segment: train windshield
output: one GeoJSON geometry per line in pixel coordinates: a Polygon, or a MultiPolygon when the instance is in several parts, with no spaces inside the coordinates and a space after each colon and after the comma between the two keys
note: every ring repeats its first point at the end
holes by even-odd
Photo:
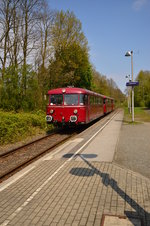
{"type": "Polygon", "coordinates": [[[64,105],[78,105],[78,94],[64,94],[64,105]]]}
{"type": "Polygon", "coordinates": [[[62,105],[63,101],[63,95],[61,94],[52,94],[54,95],[50,95],[50,105],[62,105]]]}

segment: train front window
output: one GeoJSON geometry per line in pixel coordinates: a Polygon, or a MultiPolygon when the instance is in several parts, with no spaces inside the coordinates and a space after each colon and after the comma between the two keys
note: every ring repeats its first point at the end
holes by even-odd
{"type": "Polygon", "coordinates": [[[64,94],[64,105],[78,105],[78,94],[64,94]]]}
{"type": "Polygon", "coordinates": [[[61,94],[52,94],[54,95],[50,95],[50,105],[62,105],[63,101],[63,95],[61,94]]]}
{"type": "Polygon", "coordinates": [[[88,100],[88,96],[84,94],[80,94],[80,105],[86,105],[88,100]]]}

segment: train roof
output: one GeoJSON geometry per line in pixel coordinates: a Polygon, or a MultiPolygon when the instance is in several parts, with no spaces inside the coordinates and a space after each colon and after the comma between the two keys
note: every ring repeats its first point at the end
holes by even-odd
{"type": "Polygon", "coordinates": [[[106,98],[110,99],[114,99],[109,97],[108,97],[104,95],[91,91],[86,89],[73,87],[65,87],[63,88],[59,88],[53,89],[48,91],[48,94],[60,94],[64,93],[69,94],[76,94],[74,93],[81,94],[88,94],[92,95],[101,96],[101,97],[106,99],[106,98]]]}
{"type": "Polygon", "coordinates": [[[103,95],[104,100],[105,99],[109,99],[114,100],[114,98],[103,95]]]}

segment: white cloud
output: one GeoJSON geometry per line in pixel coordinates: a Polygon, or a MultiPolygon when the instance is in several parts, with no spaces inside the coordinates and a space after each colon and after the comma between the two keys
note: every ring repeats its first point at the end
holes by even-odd
{"type": "Polygon", "coordinates": [[[147,0],[134,0],[133,5],[133,9],[137,11],[141,9],[147,2],[147,0]]]}

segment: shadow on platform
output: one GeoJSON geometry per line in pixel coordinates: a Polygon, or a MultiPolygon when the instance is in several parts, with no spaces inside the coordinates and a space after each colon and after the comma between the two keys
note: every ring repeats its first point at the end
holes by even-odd
{"type": "Polygon", "coordinates": [[[89,162],[84,158],[84,154],[78,154],[77,156],[81,158],[90,168],[73,168],[70,170],[70,174],[78,176],[82,176],[82,177],[86,176],[87,177],[94,176],[94,174],[98,175],[102,178],[102,182],[106,187],[109,186],[122,198],[124,199],[124,201],[128,203],[135,211],[126,211],[124,212],[125,214],[132,223],[132,221],[133,216],[135,219],[135,217],[140,219],[142,223],[142,226],[150,226],[150,213],[149,213],[146,211],[134,200],[120,188],[115,180],[108,175],[110,174],[104,173],[102,172],[95,167],[89,162]]]}
{"type": "MultiPolygon", "coordinates": [[[[81,155],[76,155],[75,156],[76,157],[81,156],[79,157],[83,156],[81,157],[85,159],[89,158],[87,159],[91,158],[95,158],[98,156],[95,154],[79,154],[81,155]]],[[[66,158],[71,158],[73,155],[74,157],[74,154],[72,153],[68,153],[64,155],[61,157],[66,158]]]]}

